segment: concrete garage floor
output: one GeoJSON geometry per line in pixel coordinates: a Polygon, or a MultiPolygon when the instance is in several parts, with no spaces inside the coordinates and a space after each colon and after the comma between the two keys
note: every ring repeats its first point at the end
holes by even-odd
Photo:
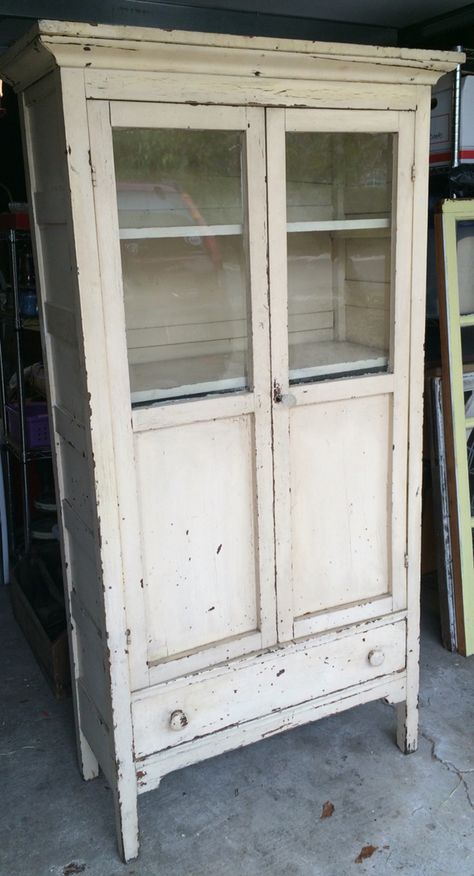
{"type": "Polygon", "coordinates": [[[434,876],[474,876],[474,658],[466,660],[441,649],[434,615],[428,614],[422,652],[421,734],[419,752],[405,758],[394,745],[395,719],[393,709],[382,703],[366,705],[167,776],[158,790],[140,798],[141,858],[127,866],[120,863],[116,851],[111,793],[102,777],[86,785],[81,779],[76,766],[71,701],[55,702],[12,616],[3,591],[0,600],[1,703],[0,732],[0,876],[70,876],[79,872],[87,876],[253,876],[334,876],[401,873],[434,876]],[[331,817],[321,820],[322,806],[328,800],[336,807],[331,817]],[[374,853],[360,863],[355,862],[364,846],[376,846],[374,853]]]}

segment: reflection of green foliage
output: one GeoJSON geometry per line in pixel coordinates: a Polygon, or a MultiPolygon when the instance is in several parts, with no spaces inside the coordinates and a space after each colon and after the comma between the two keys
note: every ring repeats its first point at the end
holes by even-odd
{"type": "Polygon", "coordinates": [[[388,134],[349,133],[299,132],[287,134],[287,180],[293,182],[309,182],[323,184],[331,184],[335,176],[339,173],[347,185],[382,185],[391,179],[392,144],[392,136],[388,134]]]}
{"type": "Polygon", "coordinates": [[[137,182],[158,183],[166,179],[196,178],[214,176],[240,179],[241,141],[241,132],[164,129],[134,129],[121,128],[113,130],[114,152],[117,180],[124,182],[137,182]]]}

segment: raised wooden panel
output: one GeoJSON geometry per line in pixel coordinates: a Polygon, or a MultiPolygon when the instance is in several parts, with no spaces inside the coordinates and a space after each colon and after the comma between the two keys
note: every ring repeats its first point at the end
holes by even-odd
{"type": "Polygon", "coordinates": [[[89,552],[85,551],[79,536],[69,528],[69,570],[71,582],[71,589],[74,594],[78,594],[82,604],[99,629],[103,622],[103,609],[101,589],[99,585],[99,578],[94,560],[89,552]]]}
{"type": "Polygon", "coordinates": [[[45,305],[45,311],[46,331],[64,341],[64,342],[73,346],[77,346],[77,331],[75,314],[72,310],[64,306],[57,306],[48,302],[45,305]]]}
{"type": "Polygon", "coordinates": [[[355,398],[292,409],[290,416],[291,495],[292,499],[291,521],[294,612],[297,617],[376,597],[390,591],[389,569],[391,470],[391,394],[366,398],[355,398]]]}
{"type": "Polygon", "coordinates": [[[41,244],[44,263],[44,274],[45,278],[44,293],[45,300],[58,306],[73,309],[75,305],[75,289],[73,289],[73,258],[70,248],[68,231],[66,225],[57,224],[44,226],[40,230],[41,244]]]}
{"type": "Polygon", "coordinates": [[[61,439],[60,444],[60,450],[62,458],[62,463],[65,474],[65,481],[64,496],[77,514],[89,528],[93,529],[95,524],[93,486],[89,459],[86,454],[79,451],[68,441],[61,439]]]}
{"type": "Polygon", "coordinates": [[[249,415],[141,433],[134,437],[140,511],[150,661],[172,656],[257,629],[259,624],[258,609],[257,551],[255,541],[256,494],[254,476],[253,417],[249,415]]]}
{"type": "Polygon", "coordinates": [[[49,93],[42,94],[40,99],[30,103],[28,109],[30,132],[35,147],[34,156],[36,176],[36,198],[41,191],[50,191],[58,188],[65,193],[65,169],[64,158],[61,152],[61,144],[62,140],[60,128],[61,122],[58,94],[55,88],[54,78],[50,77],[50,88],[49,93]]]}
{"type": "Polygon", "coordinates": [[[80,722],[80,727],[96,757],[108,782],[112,784],[115,778],[116,766],[113,756],[113,739],[110,729],[103,716],[87,694],[80,679],[78,685],[78,699],[80,722]]]}
{"type": "Polygon", "coordinates": [[[110,720],[110,697],[109,693],[110,681],[110,671],[107,665],[107,657],[105,643],[97,627],[74,594],[71,599],[73,623],[76,629],[78,647],[79,677],[84,688],[90,698],[95,704],[100,713],[108,720],[110,720]]]}
{"type": "Polygon", "coordinates": [[[50,225],[60,225],[66,223],[67,213],[67,200],[65,188],[57,188],[39,191],[35,195],[35,212],[37,221],[39,226],[50,225]]]}
{"type": "Polygon", "coordinates": [[[50,336],[50,344],[52,359],[51,365],[54,372],[54,401],[61,407],[69,411],[81,422],[87,422],[84,400],[85,385],[81,369],[81,360],[77,347],[65,343],[58,337],[50,336]]]}

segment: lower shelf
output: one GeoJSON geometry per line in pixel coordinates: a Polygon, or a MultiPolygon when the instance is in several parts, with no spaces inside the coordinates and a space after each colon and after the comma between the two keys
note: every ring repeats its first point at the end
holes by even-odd
{"type": "MultiPolygon", "coordinates": [[[[225,353],[147,362],[131,363],[130,370],[132,404],[141,404],[219,392],[242,391],[248,387],[246,351],[236,350],[229,353],[225,353]]],[[[289,379],[291,383],[314,379],[387,370],[388,361],[386,351],[375,347],[347,341],[320,341],[290,345],[289,379]]]]}

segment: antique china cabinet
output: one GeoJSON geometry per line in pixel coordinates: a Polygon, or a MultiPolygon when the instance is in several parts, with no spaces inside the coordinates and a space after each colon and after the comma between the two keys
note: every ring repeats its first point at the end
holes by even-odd
{"type": "Polygon", "coordinates": [[[79,758],[85,780],[102,770],[114,791],[119,841],[125,861],[138,854],[137,794],[156,787],[164,773],[377,697],[397,704],[399,746],[408,753],[417,747],[417,723],[422,386],[428,133],[431,85],[459,61],[459,55],[398,49],[237,37],[45,21],[39,24],[1,60],[1,72],[20,94],[41,295],[41,317],[48,370],[68,603],[79,758]]]}

